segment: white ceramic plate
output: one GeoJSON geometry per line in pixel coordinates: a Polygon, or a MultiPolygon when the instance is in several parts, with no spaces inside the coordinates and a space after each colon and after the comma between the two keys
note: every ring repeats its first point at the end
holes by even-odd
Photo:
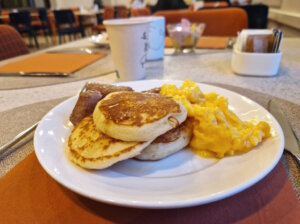
{"type": "Polygon", "coordinates": [[[94,35],[89,38],[90,42],[92,42],[94,44],[98,46],[109,46],[109,44],[108,37],[106,33],[104,33],[102,34],[94,35]]]}
{"type": "MultiPolygon", "coordinates": [[[[64,156],[64,147],[72,128],[69,124],[68,118],[76,102],[77,97],[73,97],[60,104],[50,111],[42,120],[36,130],[34,139],[35,151],[39,161],[48,174],[61,184],[73,191],[90,198],[107,203],[133,207],[154,208],[169,208],[193,206],[216,201],[233,195],[249,187],[259,181],[271,171],[277,163],[282,155],[284,143],[282,131],[274,117],[258,104],[247,98],[236,93],[220,88],[203,84],[198,84],[204,93],[213,91],[227,97],[231,108],[242,120],[257,119],[266,121],[271,125],[273,136],[248,153],[239,156],[227,157],[221,160],[205,159],[197,156],[189,150],[183,150],[163,160],[154,162],[144,162],[131,159],[124,161],[104,170],[97,171],[83,170],[72,163],[64,156]]],[[[147,80],[149,81],[141,81],[121,83],[132,87],[138,91],[160,86],[164,83],[173,83],[180,86],[182,81],[147,80]]]]}

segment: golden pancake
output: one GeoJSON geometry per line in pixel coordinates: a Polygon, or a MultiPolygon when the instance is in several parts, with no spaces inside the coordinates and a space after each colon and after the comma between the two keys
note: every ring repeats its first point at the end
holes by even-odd
{"type": "Polygon", "coordinates": [[[151,143],[150,141],[146,142],[126,142],[114,139],[100,132],[96,127],[93,121],[92,114],[82,120],[73,130],[69,138],[68,142],[68,146],[66,150],[67,156],[73,162],[84,168],[93,169],[103,169],[108,167],[120,161],[137,156],[141,151],[151,143]]]}
{"type": "Polygon", "coordinates": [[[150,141],[170,130],[178,126],[186,119],[187,115],[186,109],[182,104],[177,102],[172,97],[165,97],[158,94],[152,93],[128,92],[116,92],[108,95],[97,104],[93,114],[94,122],[97,128],[111,137],[125,141],[150,141]]]}
{"type": "Polygon", "coordinates": [[[139,155],[134,158],[136,158],[140,160],[159,160],[164,158],[182,149],[188,145],[191,139],[192,135],[192,121],[191,119],[187,119],[186,121],[179,126],[171,130],[155,139],[151,144],[142,151],[139,155]]]}

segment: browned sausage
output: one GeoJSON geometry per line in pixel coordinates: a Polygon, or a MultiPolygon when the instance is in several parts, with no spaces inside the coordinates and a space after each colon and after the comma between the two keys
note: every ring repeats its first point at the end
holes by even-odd
{"type": "Polygon", "coordinates": [[[99,91],[102,95],[104,97],[110,93],[114,92],[123,91],[133,91],[133,89],[129,87],[125,86],[118,86],[107,84],[99,84],[91,83],[87,85],[86,90],[90,90],[99,91]]]}
{"type": "Polygon", "coordinates": [[[80,93],[79,97],[75,106],[70,116],[70,120],[73,124],[75,126],[80,123],[81,120],[85,117],[93,113],[94,109],[96,105],[103,97],[103,96],[100,92],[91,90],[87,90],[87,91],[80,93]]]}

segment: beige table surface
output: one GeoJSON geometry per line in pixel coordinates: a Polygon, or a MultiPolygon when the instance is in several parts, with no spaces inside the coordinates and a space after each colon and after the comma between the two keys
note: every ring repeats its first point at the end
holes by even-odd
{"type": "MultiPolygon", "coordinates": [[[[231,56],[231,50],[197,50],[195,54],[180,55],[172,56],[172,50],[166,50],[164,60],[151,62],[147,63],[147,74],[146,79],[175,79],[182,80],[189,78],[197,82],[214,83],[232,87],[236,87],[257,92],[253,96],[260,102],[260,94],[264,99],[268,99],[265,96],[280,98],[284,101],[288,101],[297,107],[294,111],[292,107],[288,116],[298,136],[300,135],[300,122],[298,110],[300,103],[300,38],[287,38],[283,40],[282,49],[283,55],[279,72],[277,76],[271,77],[252,77],[240,76],[233,73],[230,66],[231,56]]],[[[32,114],[36,109],[36,114],[20,115],[23,120],[18,128],[10,131],[4,123],[0,129],[0,143],[2,144],[15,136],[20,131],[32,124],[43,114],[49,110],[49,105],[56,105],[60,100],[54,100],[59,98],[68,97],[77,94],[87,80],[78,81],[61,84],[30,88],[20,89],[4,90],[0,91],[0,112],[4,117],[0,118],[11,124],[17,118],[12,115],[17,114],[17,109],[22,108],[28,110],[30,104],[39,105],[39,108],[34,108],[32,114]],[[43,107],[46,101],[50,101],[47,106],[43,107]]],[[[57,50],[75,48],[96,48],[87,38],[51,48],[46,50],[57,50]]],[[[113,83],[117,81],[115,73],[89,79],[89,81],[108,83],[113,83]]],[[[19,59],[17,58],[0,62],[0,65],[19,59]]],[[[20,161],[24,156],[16,156],[16,161],[20,161]]],[[[13,164],[3,162],[4,166],[10,166],[9,170],[13,164]]],[[[0,86],[3,81],[4,77],[0,77],[0,86]]],[[[41,51],[34,54],[38,54],[45,51],[41,51]]],[[[18,58],[28,57],[29,56],[23,56],[18,58]]],[[[241,93],[246,92],[241,89],[241,93]]]]}
{"type": "MultiPolygon", "coordinates": [[[[164,60],[160,61],[151,62],[147,64],[147,75],[146,79],[176,79],[183,80],[188,77],[197,82],[208,82],[226,84],[240,87],[267,94],[287,100],[300,105],[300,38],[287,38],[283,40],[282,49],[283,55],[279,72],[277,76],[271,77],[249,77],[236,75],[232,72],[230,63],[231,59],[231,50],[197,50],[196,54],[171,56],[169,52],[166,52],[164,60]]],[[[32,88],[0,91],[0,111],[5,111],[17,107],[42,101],[74,95],[87,80],[82,80],[76,82],[32,88]]],[[[55,50],[75,48],[94,48],[95,46],[86,39],[81,40],[54,47],[50,50],[55,50]]],[[[110,83],[118,81],[113,73],[111,74],[91,79],[93,81],[110,83]]],[[[12,59],[0,62],[1,65],[17,59],[12,59]]],[[[0,86],[3,81],[4,77],[0,77],[0,86]]],[[[18,58],[29,57],[23,56],[18,58]]]]}

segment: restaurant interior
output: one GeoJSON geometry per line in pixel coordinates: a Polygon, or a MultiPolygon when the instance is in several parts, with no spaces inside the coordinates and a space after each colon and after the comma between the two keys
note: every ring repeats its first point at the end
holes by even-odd
{"type": "Polygon", "coordinates": [[[244,223],[299,223],[300,215],[300,1],[295,0],[0,0],[0,223],[244,223]]]}

